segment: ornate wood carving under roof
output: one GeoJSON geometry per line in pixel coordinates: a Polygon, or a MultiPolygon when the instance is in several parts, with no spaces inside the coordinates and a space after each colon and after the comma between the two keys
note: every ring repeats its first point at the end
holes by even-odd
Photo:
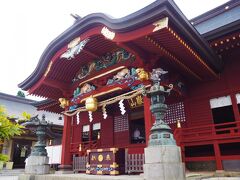
{"type": "Polygon", "coordinates": [[[51,98],[56,100],[62,97],[70,98],[79,84],[88,83],[93,80],[95,75],[101,81],[105,81],[108,76],[98,76],[99,69],[104,74],[108,71],[121,67],[129,67],[129,65],[125,65],[125,59],[136,59],[133,68],[144,67],[150,70],[157,65],[164,65],[169,69],[178,73],[182,76],[191,81],[202,81],[210,79],[218,78],[218,74],[222,68],[222,62],[209,46],[209,45],[198,33],[183,15],[176,5],[172,0],[161,0],[153,3],[139,11],[128,16],[117,20],[112,19],[102,14],[93,14],[77,20],[70,28],[53,41],[51,43],[44,52],[35,71],[24,81],[18,86],[25,90],[28,90],[30,94],[40,95],[41,96],[51,98]]]}

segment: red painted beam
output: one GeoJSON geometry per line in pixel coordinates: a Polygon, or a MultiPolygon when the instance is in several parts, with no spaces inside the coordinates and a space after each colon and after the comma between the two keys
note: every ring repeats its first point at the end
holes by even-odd
{"type": "Polygon", "coordinates": [[[202,157],[185,157],[185,162],[189,162],[200,161],[211,161],[215,160],[215,156],[206,156],[202,157]]]}
{"type": "Polygon", "coordinates": [[[63,91],[70,91],[69,84],[63,82],[55,81],[57,80],[52,80],[45,78],[43,82],[43,84],[44,84],[51,87],[55,88],[60,89],[63,91]]]}
{"type": "Polygon", "coordinates": [[[221,160],[240,160],[240,155],[223,155],[225,156],[221,156],[221,160]]]}

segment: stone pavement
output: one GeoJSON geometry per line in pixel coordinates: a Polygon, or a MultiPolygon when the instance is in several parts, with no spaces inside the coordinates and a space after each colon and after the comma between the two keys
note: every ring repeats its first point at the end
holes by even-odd
{"type": "Polygon", "coordinates": [[[3,176],[18,176],[19,174],[23,174],[24,173],[24,169],[13,169],[11,170],[3,169],[1,170],[0,171],[0,177],[3,176]]]}
{"type": "MultiPolygon", "coordinates": [[[[142,175],[121,175],[117,176],[101,175],[95,175],[77,174],[51,174],[47,175],[36,175],[34,180],[144,180],[142,175]]],[[[30,180],[30,176],[27,177],[26,175],[19,177],[19,180],[30,180]]]]}
{"type": "MultiPolygon", "coordinates": [[[[34,180],[143,180],[143,175],[122,175],[118,176],[96,175],[76,174],[50,174],[48,175],[37,175],[34,180]]],[[[187,172],[186,177],[187,175],[187,180],[240,180],[240,172],[224,172],[220,174],[220,176],[227,176],[225,177],[217,177],[215,176],[219,175],[214,172],[187,172]],[[229,176],[236,176],[234,177],[227,177],[229,176]]],[[[1,171],[0,172],[0,180],[23,180],[29,180],[29,175],[20,176],[20,178],[18,179],[18,175],[23,173],[23,169],[13,169],[15,170],[1,171]]]]}
{"type": "Polygon", "coordinates": [[[18,176],[0,176],[0,180],[18,180],[18,176]]]}
{"type": "MultiPolygon", "coordinates": [[[[124,175],[116,176],[100,175],[96,175],[76,174],[51,174],[49,175],[37,175],[34,180],[144,180],[143,177],[143,175],[124,175]]],[[[213,172],[202,172],[200,173],[187,173],[187,180],[240,180],[240,176],[238,177],[212,177],[216,174],[213,172]]],[[[29,180],[30,178],[25,175],[26,176],[20,176],[19,180],[29,180]]]]}
{"type": "Polygon", "coordinates": [[[187,172],[186,174],[187,180],[240,180],[240,172],[229,172],[221,171],[223,172],[218,173],[220,172],[187,172]]]}

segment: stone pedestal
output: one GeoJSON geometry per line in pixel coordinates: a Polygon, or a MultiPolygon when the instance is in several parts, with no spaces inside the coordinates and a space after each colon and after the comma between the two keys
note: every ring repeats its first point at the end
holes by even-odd
{"type": "Polygon", "coordinates": [[[27,158],[26,161],[25,169],[25,173],[30,174],[48,174],[50,169],[50,165],[48,164],[49,160],[49,158],[45,156],[31,156],[27,158]]]}
{"type": "Polygon", "coordinates": [[[181,160],[181,152],[179,147],[175,145],[162,145],[160,146],[154,146],[145,148],[145,154],[144,175],[144,179],[149,180],[185,180],[185,167],[181,160]]]}

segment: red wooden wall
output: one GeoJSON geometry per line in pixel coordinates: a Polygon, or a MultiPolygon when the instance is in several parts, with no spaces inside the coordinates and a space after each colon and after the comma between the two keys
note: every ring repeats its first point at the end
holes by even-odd
{"type": "Polygon", "coordinates": [[[229,95],[234,95],[240,92],[240,68],[239,53],[236,48],[235,52],[229,53],[225,56],[223,56],[224,63],[225,63],[223,71],[219,76],[219,79],[207,81],[208,82],[196,82],[192,85],[190,82],[187,86],[188,95],[185,99],[184,103],[186,111],[185,110],[186,116],[187,127],[202,125],[209,124],[213,123],[209,100],[217,97],[229,95]]]}

